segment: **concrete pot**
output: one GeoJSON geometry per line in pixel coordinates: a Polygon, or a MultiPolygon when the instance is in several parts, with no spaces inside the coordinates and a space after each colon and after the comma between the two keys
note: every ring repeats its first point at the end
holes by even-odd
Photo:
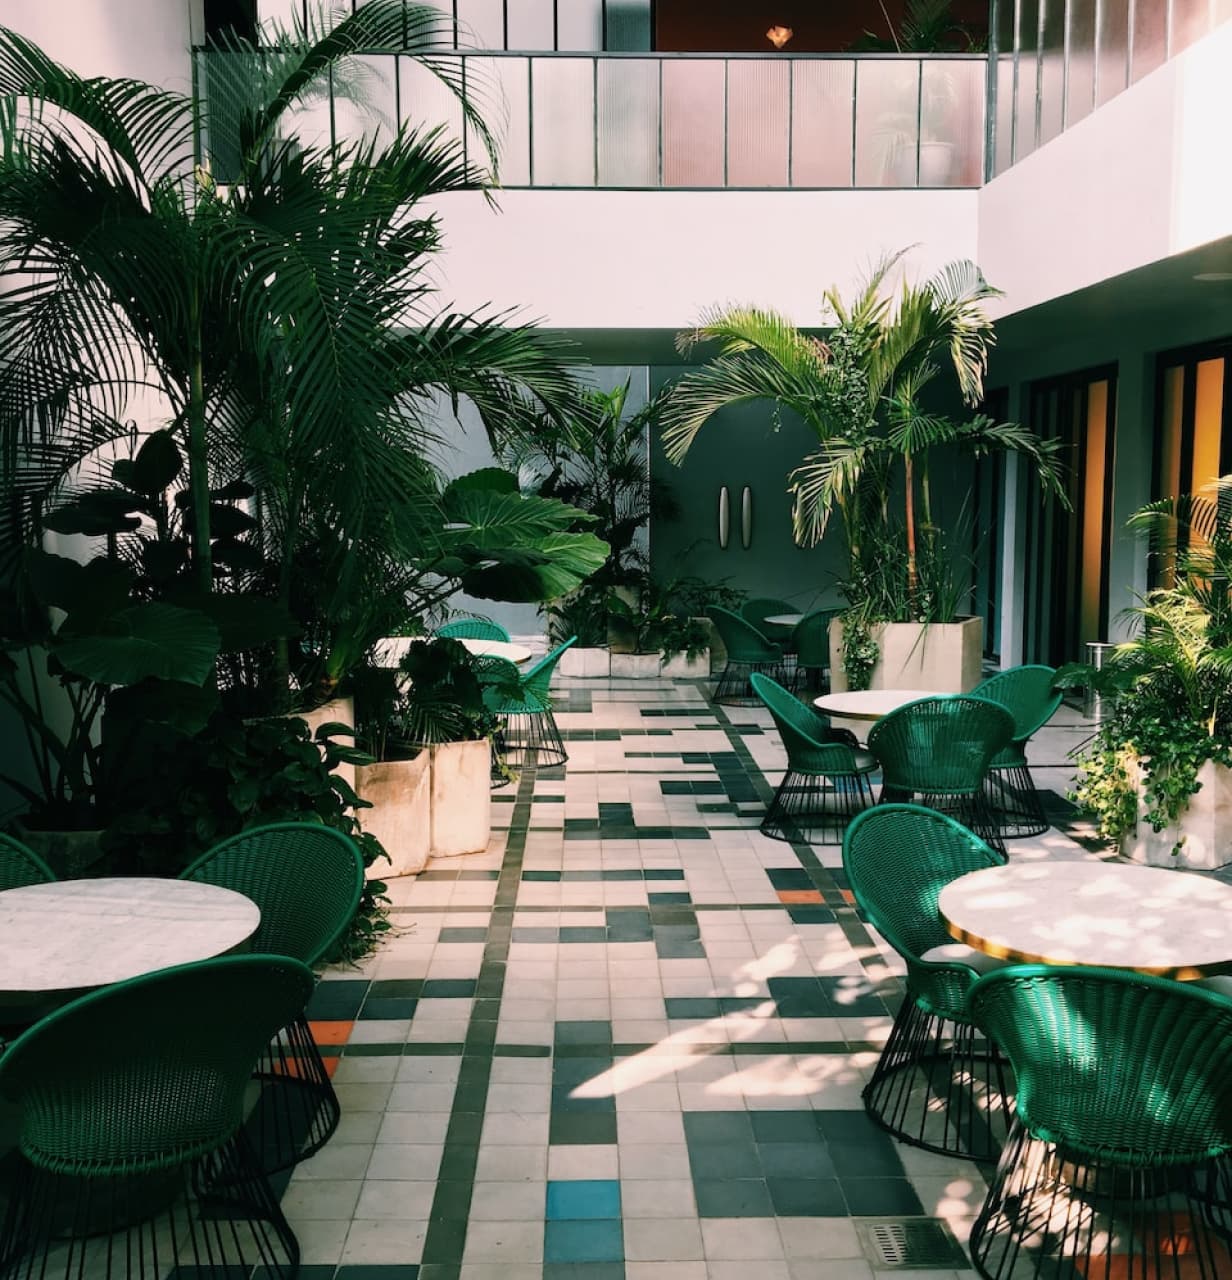
{"type": "Polygon", "coordinates": [[[491,748],[487,738],[482,740],[439,744],[429,748],[431,760],[431,857],[449,857],[485,851],[491,832],[491,748]]]}
{"type": "MultiPolygon", "coordinates": [[[[1146,805],[1139,794],[1139,820],[1134,830],[1121,839],[1122,856],[1146,865],[1197,870],[1212,870],[1232,863],[1232,769],[1208,759],[1197,772],[1199,790],[1193,794],[1179,821],[1156,833],[1144,819],[1146,805]],[[1179,852],[1173,852],[1179,842],[1179,852]]],[[[1128,771],[1136,782],[1140,776],[1138,766],[1132,762],[1128,771]]]]}
{"type": "Polygon", "coordinates": [[[708,678],[710,673],[710,651],[704,651],[695,658],[690,658],[685,652],[677,653],[663,663],[660,674],[669,678],[708,678]]]}
{"type": "Polygon", "coordinates": [[[576,645],[571,647],[561,656],[556,669],[562,676],[578,678],[606,678],[611,675],[612,658],[609,650],[605,647],[580,648],[576,645]]]}
{"type": "Polygon", "coordinates": [[[60,879],[82,878],[103,856],[101,845],[102,829],[70,830],[54,830],[32,829],[20,824],[16,831],[17,837],[46,862],[60,879]]]}
{"type": "Polygon", "coordinates": [[[389,855],[390,863],[379,861],[367,870],[369,878],[381,880],[417,873],[423,869],[429,857],[431,834],[431,755],[426,749],[412,759],[380,762],[356,768],[356,791],[373,807],[356,810],[362,829],[377,839],[389,855]]]}
{"type": "MultiPolygon", "coordinates": [[[[872,672],[869,687],[873,689],[915,689],[944,693],[967,692],[980,682],[983,651],[983,618],[964,618],[951,623],[881,623],[870,627],[870,634],[882,654],[872,672]]],[[[849,686],[842,662],[842,622],[836,617],[830,624],[829,639],[832,692],[846,692],[849,686]]]]}
{"type": "Polygon", "coordinates": [[[611,674],[613,678],[652,679],[661,677],[672,678],[694,677],[701,678],[708,676],[710,667],[708,653],[691,661],[683,652],[665,660],[663,654],[627,654],[613,653],[611,659],[611,674]]]}
{"type": "MultiPolygon", "coordinates": [[[[308,724],[311,737],[315,737],[318,728],[329,723],[342,723],[354,728],[355,720],[353,699],[348,696],[334,699],[308,711],[295,713],[308,724]]],[[[335,770],[338,776],[354,788],[356,783],[355,765],[346,762],[338,764],[335,770]]],[[[353,745],[353,739],[345,739],[345,745],[353,745]]]]}

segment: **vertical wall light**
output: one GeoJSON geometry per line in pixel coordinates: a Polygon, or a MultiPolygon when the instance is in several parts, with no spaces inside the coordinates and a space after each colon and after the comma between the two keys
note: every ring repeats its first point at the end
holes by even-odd
{"type": "Polygon", "coordinates": [[[752,527],[752,496],[750,486],[745,486],[742,491],[741,512],[741,539],[743,548],[748,549],[751,543],[752,527]]]}
{"type": "Polygon", "coordinates": [[[721,549],[727,549],[730,535],[730,497],[728,487],[722,486],[719,492],[718,515],[718,541],[721,549]]]}

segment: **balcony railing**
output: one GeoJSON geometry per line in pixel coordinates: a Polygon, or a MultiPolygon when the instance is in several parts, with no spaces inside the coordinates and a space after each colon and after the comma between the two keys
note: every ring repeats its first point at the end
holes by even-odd
{"type": "MultiPolygon", "coordinates": [[[[609,189],[748,189],[959,188],[980,186],[984,170],[986,57],[979,55],[832,55],[792,56],[623,53],[529,53],[484,51],[456,55],[469,94],[489,122],[500,146],[499,181],[506,188],[609,189]]],[[[462,128],[459,104],[428,71],[409,57],[377,53],[356,58],[345,83],[361,87],[360,95],[341,92],[343,81],[322,101],[298,111],[293,127],[302,138],[318,142],[392,127],[400,120],[462,128]]],[[[201,52],[198,83],[208,95],[228,77],[210,74],[211,60],[235,55],[201,52]]]]}

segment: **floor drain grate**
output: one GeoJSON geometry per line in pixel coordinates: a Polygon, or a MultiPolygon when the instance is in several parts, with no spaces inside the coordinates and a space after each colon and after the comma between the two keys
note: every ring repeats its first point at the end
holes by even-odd
{"type": "Polygon", "coordinates": [[[860,1222],[857,1227],[865,1254],[875,1269],[890,1269],[965,1268],[967,1264],[964,1253],[946,1224],[936,1219],[860,1222]]]}

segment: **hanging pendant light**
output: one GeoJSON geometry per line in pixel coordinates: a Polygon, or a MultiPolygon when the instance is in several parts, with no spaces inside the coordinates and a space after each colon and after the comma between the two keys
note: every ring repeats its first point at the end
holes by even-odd
{"type": "Polygon", "coordinates": [[[792,28],[782,25],[775,25],[767,30],[766,37],[777,50],[781,50],[792,38],[794,34],[792,28]]]}

